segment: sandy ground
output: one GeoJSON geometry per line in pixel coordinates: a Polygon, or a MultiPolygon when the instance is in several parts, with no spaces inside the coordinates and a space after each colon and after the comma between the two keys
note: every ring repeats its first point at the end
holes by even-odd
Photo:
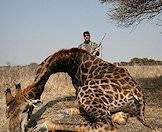
{"type": "MultiPolygon", "coordinates": [[[[69,114],[62,110],[64,110],[68,108],[73,108],[75,103],[74,104],[75,98],[75,91],[71,83],[70,77],[66,74],[56,74],[51,76],[45,87],[45,90],[42,96],[42,98],[43,104],[39,107],[35,109],[30,123],[30,127],[35,125],[39,122],[43,122],[45,120],[50,120],[55,123],[61,123],[80,124],[82,123],[86,120],[78,114],[72,115],[69,114]]],[[[136,118],[129,118],[129,119],[126,125],[117,125],[119,132],[162,132],[162,86],[160,85],[157,86],[156,81],[154,85],[155,86],[156,86],[153,90],[153,88],[147,85],[152,83],[152,80],[144,79],[138,79],[139,82],[145,94],[146,100],[146,107],[145,114],[147,122],[157,129],[152,130],[143,126],[136,118]],[[145,83],[148,82],[150,83],[145,83]]],[[[0,87],[0,105],[1,103],[0,110],[0,132],[6,132],[7,128],[7,121],[5,115],[5,101],[4,94],[3,92],[5,88],[0,87]]],[[[159,76],[158,81],[162,81],[162,80],[159,76]]]]}

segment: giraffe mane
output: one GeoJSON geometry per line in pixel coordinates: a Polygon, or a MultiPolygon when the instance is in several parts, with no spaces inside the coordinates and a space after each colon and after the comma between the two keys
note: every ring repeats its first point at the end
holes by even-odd
{"type": "MultiPolygon", "coordinates": [[[[90,53],[83,49],[77,48],[72,48],[70,49],[62,49],[52,55],[52,59],[54,57],[57,61],[57,57],[59,59],[65,57],[66,59],[67,55],[70,55],[72,53],[86,53],[90,55],[92,55],[90,53]]],[[[48,58],[47,57],[47,59],[48,59],[48,58]]]]}
{"type": "Polygon", "coordinates": [[[70,54],[73,53],[86,53],[90,55],[92,55],[90,53],[83,49],[77,48],[72,48],[70,49],[64,49],[60,50],[52,55],[52,59],[54,56],[57,60],[57,57],[59,59],[63,57],[65,57],[70,54]]]}

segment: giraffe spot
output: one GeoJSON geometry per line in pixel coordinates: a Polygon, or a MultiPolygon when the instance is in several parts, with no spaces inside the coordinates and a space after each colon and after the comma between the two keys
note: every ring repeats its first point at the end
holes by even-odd
{"type": "Polygon", "coordinates": [[[118,71],[121,73],[125,73],[125,69],[123,68],[122,68],[118,71]]]}
{"type": "Polygon", "coordinates": [[[114,104],[117,105],[117,101],[115,101],[114,104]]]}
{"type": "Polygon", "coordinates": [[[102,110],[98,110],[98,111],[101,115],[102,111],[102,110]]]}
{"type": "Polygon", "coordinates": [[[127,82],[131,79],[129,77],[125,77],[127,78],[124,78],[127,82]]]}
{"type": "Polygon", "coordinates": [[[119,71],[119,68],[117,66],[114,71],[117,72],[119,71]]]}
{"type": "Polygon", "coordinates": [[[99,80],[96,80],[95,82],[96,84],[100,84],[99,80]]]}
{"type": "Polygon", "coordinates": [[[90,94],[92,92],[89,88],[88,91],[84,92],[87,94],[90,94]]]}
{"type": "Polygon", "coordinates": [[[114,79],[110,79],[111,82],[116,84],[119,85],[118,81],[114,79]]]}
{"type": "Polygon", "coordinates": [[[101,71],[97,68],[94,72],[94,75],[99,75],[100,74],[99,71],[101,71]]]}
{"type": "Polygon", "coordinates": [[[88,85],[89,81],[87,81],[86,80],[85,85],[88,85]]]}
{"type": "Polygon", "coordinates": [[[99,97],[103,95],[102,93],[96,93],[96,97],[99,97]]]}
{"type": "Polygon", "coordinates": [[[82,75],[82,79],[83,81],[87,80],[87,75],[82,75]]]}
{"type": "Polygon", "coordinates": [[[101,98],[103,101],[104,102],[107,104],[109,103],[106,98],[105,100],[105,97],[101,97],[101,98]]]}
{"type": "Polygon", "coordinates": [[[125,91],[122,93],[126,96],[129,92],[130,91],[125,91]]]}
{"type": "MultiPolygon", "coordinates": [[[[87,61],[88,59],[89,61],[89,55],[85,54],[83,57],[83,62],[87,61]]],[[[92,58],[91,56],[90,58],[92,58]]]]}
{"type": "Polygon", "coordinates": [[[89,72],[90,73],[94,72],[94,70],[99,66],[96,65],[94,66],[92,66],[89,72]]]}
{"type": "Polygon", "coordinates": [[[119,102],[123,102],[124,101],[120,99],[119,102]]]}
{"type": "Polygon", "coordinates": [[[102,78],[101,83],[108,83],[108,79],[103,79],[102,78]]]}
{"type": "Polygon", "coordinates": [[[119,74],[120,73],[114,72],[113,75],[115,76],[119,74]]]}
{"type": "Polygon", "coordinates": [[[124,106],[125,106],[125,102],[122,102],[121,105],[124,106]]]}
{"type": "Polygon", "coordinates": [[[92,100],[94,98],[91,96],[89,96],[89,99],[92,100]]]}
{"type": "Polygon", "coordinates": [[[90,96],[94,97],[94,94],[90,94],[90,96]]]}
{"type": "Polygon", "coordinates": [[[109,67],[109,66],[106,62],[105,64],[104,62],[103,67],[109,67]]]}
{"type": "Polygon", "coordinates": [[[83,103],[85,101],[84,97],[81,101],[83,103]]]}
{"type": "Polygon", "coordinates": [[[80,96],[83,97],[84,93],[82,92],[80,92],[80,96]]]}
{"type": "Polygon", "coordinates": [[[138,97],[142,97],[144,95],[142,93],[137,90],[139,89],[135,89],[134,92],[137,96],[138,97]]]}
{"type": "Polygon", "coordinates": [[[87,68],[91,66],[93,64],[91,63],[93,62],[89,61],[85,63],[85,67],[87,68]]]}
{"type": "Polygon", "coordinates": [[[96,79],[100,79],[104,76],[100,74],[101,75],[97,75],[93,78],[96,79]]]}
{"type": "Polygon", "coordinates": [[[127,76],[127,74],[123,73],[119,75],[123,76],[121,77],[127,76]]]}
{"type": "Polygon", "coordinates": [[[113,78],[113,76],[109,74],[110,75],[106,75],[107,78],[113,78]]]}
{"type": "Polygon", "coordinates": [[[118,92],[118,91],[116,87],[112,87],[113,89],[113,91],[118,92]]]}
{"type": "Polygon", "coordinates": [[[123,99],[125,97],[121,94],[120,93],[120,98],[123,99]]]}
{"type": "Polygon", "coordinates": [[[82,65],[81,66],[81,71],[84,73],[88,73],[88,69],[82,65]]]}
{"type": "Polygon", "coordinates": [[[86,91],[88,88],[88,86],[83,86],[82,89],[84,91],[86,91]]]}
{"type": "Polygon", "coordinates": [[[118,100],[118,96],[119,98],[118,94],[115,94],[115,99],[118,100]]]}
{"type": "Polygon", "coordinates": [[[118,68],[116,66],[110,63],[108,63],[108,67],[111,69],[113,69],[118,68]]]}
{"type": "Polygon", "coordinates": [[[105,95],[105,96],[109,101],[109,103],[113,102],[113,97],[109,95],[105,95]]]}
{"type": "Polygon", "coordinates": [[[90,81],[89,85],[94,85],[95,83],[95,81],[90,81]]]}
{"type": "Polygon", "coordinates": [[[98,109],[93,107],[92,111],[98,111],[96,110],[98,109]]]}
{"type": "Polygon", "coordinates": [[[99,59],[97,57],[93,62],[94,66],[95,65],[99,63],[99,59]]]}
{"type": "Polygon", "coordinates": [[[123,86],[122,88],[125,89],[131,89],[133,87],[129,85],[125,85],[127,86],[123,86]]]}
{"type": "Polygon", "coordinates": [[[90,96],[86,94],[84,97],[85,98],[89,97],[90,96]]]}
{"type": "Polygon", "coordinates": [[[99,85],[104,89],[110,89],[110,86],[108,85],[99,85]]]}
{"type": "Polygon", "coordinates": [[[120,93],[122,90],[122,88],[120,86],[112,84],[110,84],[113,88],[114,91],[117,92],[119,91],[120,93]]]}
{"type": "Polygon", "coordinates": [[[136,85],[132,82],[130,82],[128,83],[132,86],[134,86],[136,85]]]}
{"type": "Polygon", "coordinates": [[[104,63],[99,63],[100,68],[103,64],[104,63]]]}
{"type": "Polygon", "coordinates": [[[89,74],[88,77],[88,78],[92,78],[93,76],[93,74],[89,74]]]}
{"type": "Polygon", "coordinates": [[[94,89],[94,93],[99,93],[103,94],[102,90],[98,89],[94,89]]]}
{"type": "Polygon", "coordinates": [[[107,110],[105,106],[103,104],[102,108],[103,110],[107,110]]]}
{"type": "Polygon", "coordinates": [[[124,79],[120,79],[119,81],[123,86],[126,82],[127,83],[124,79]]]}
{"type": "Polygon", "coordinates": [[[88,105],[92,102],[89,100],[87,100],[87,102],[86,100],[84,104],[88,105]]]}
{"type": "Polygon", "coordinates": [[[124,102],[127,102],[127,100],[128,99],[124,98],[124,102]]]}
{"type": "Polygon", "coordinates": [[[104,70],[100,70],[99,74],[103,75],[103,74],[107,73],[106,72],[105,68],[104,70]]]}
{"type": "Polygon", "coordinates": [[[105,91],[106,93],[111,95],[112,94],[115,92],[111,91],[105,91]]]}
{"type": "MultiPolygon", "coordinates": [[[[99,104],[98,107],[101,108],[102,106],[103,105],[99,104]]],[[[99,102],[102,103],[103,103],[101,99],[99,102]]]]}
{"type": "Polygon", "coordinates": [[[121,77],[119,75],[115,75],[114,77],[115,79],[119,79],[121,77]]]}
{"type": "Polygon", "coordinates": [[[94,101],[93,100],[92,105],[96,105],[98,103],[94,101]]]}
{"type": "Polygon", "coordinates": [[[89,86],[93,89],[98,89],[98,86],[94,85],[95,86],[89,86]]]}

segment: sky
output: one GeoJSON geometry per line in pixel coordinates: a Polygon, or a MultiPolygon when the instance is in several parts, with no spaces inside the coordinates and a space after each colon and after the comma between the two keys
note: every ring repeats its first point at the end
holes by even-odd
{"type": "Polygon", "coordinates": [[[102,44],[102,58],[107,61],[112,62],[128,61],[134,57],[145,58],[149,58],[158,60],[162,60],[162,33],[161,35],[162,28],[156,25],[155,21],[146,21],[139,25],[135,28],[119,28],[112,22],[109,19],[106,15],[107,10],[106,6],[100,4],[99,0],[0,0],[0,65],[4,65],[8,64],[15,65],[27,65],[31,63],[40,63],[47,57],[57,51],[61,49],[76,47],[83,42],[83,38],[82,33],[88,30],[91,34],[92,37],[91,40],[98,43],[100,42],[105,32],[106,36],[102,44]]]}

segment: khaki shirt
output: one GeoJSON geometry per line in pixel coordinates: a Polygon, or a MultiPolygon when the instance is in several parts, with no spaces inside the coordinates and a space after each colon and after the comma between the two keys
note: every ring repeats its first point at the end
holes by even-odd
{"type": "Polygon", "coordinates": [[[91,42],[91,41],[87,44],[88,43],[83,43],[78,46],[78,48],[84,49],[85,50],[92,54],[96,49],[98,46],[98,44],[94,42],[91,42]]]}

